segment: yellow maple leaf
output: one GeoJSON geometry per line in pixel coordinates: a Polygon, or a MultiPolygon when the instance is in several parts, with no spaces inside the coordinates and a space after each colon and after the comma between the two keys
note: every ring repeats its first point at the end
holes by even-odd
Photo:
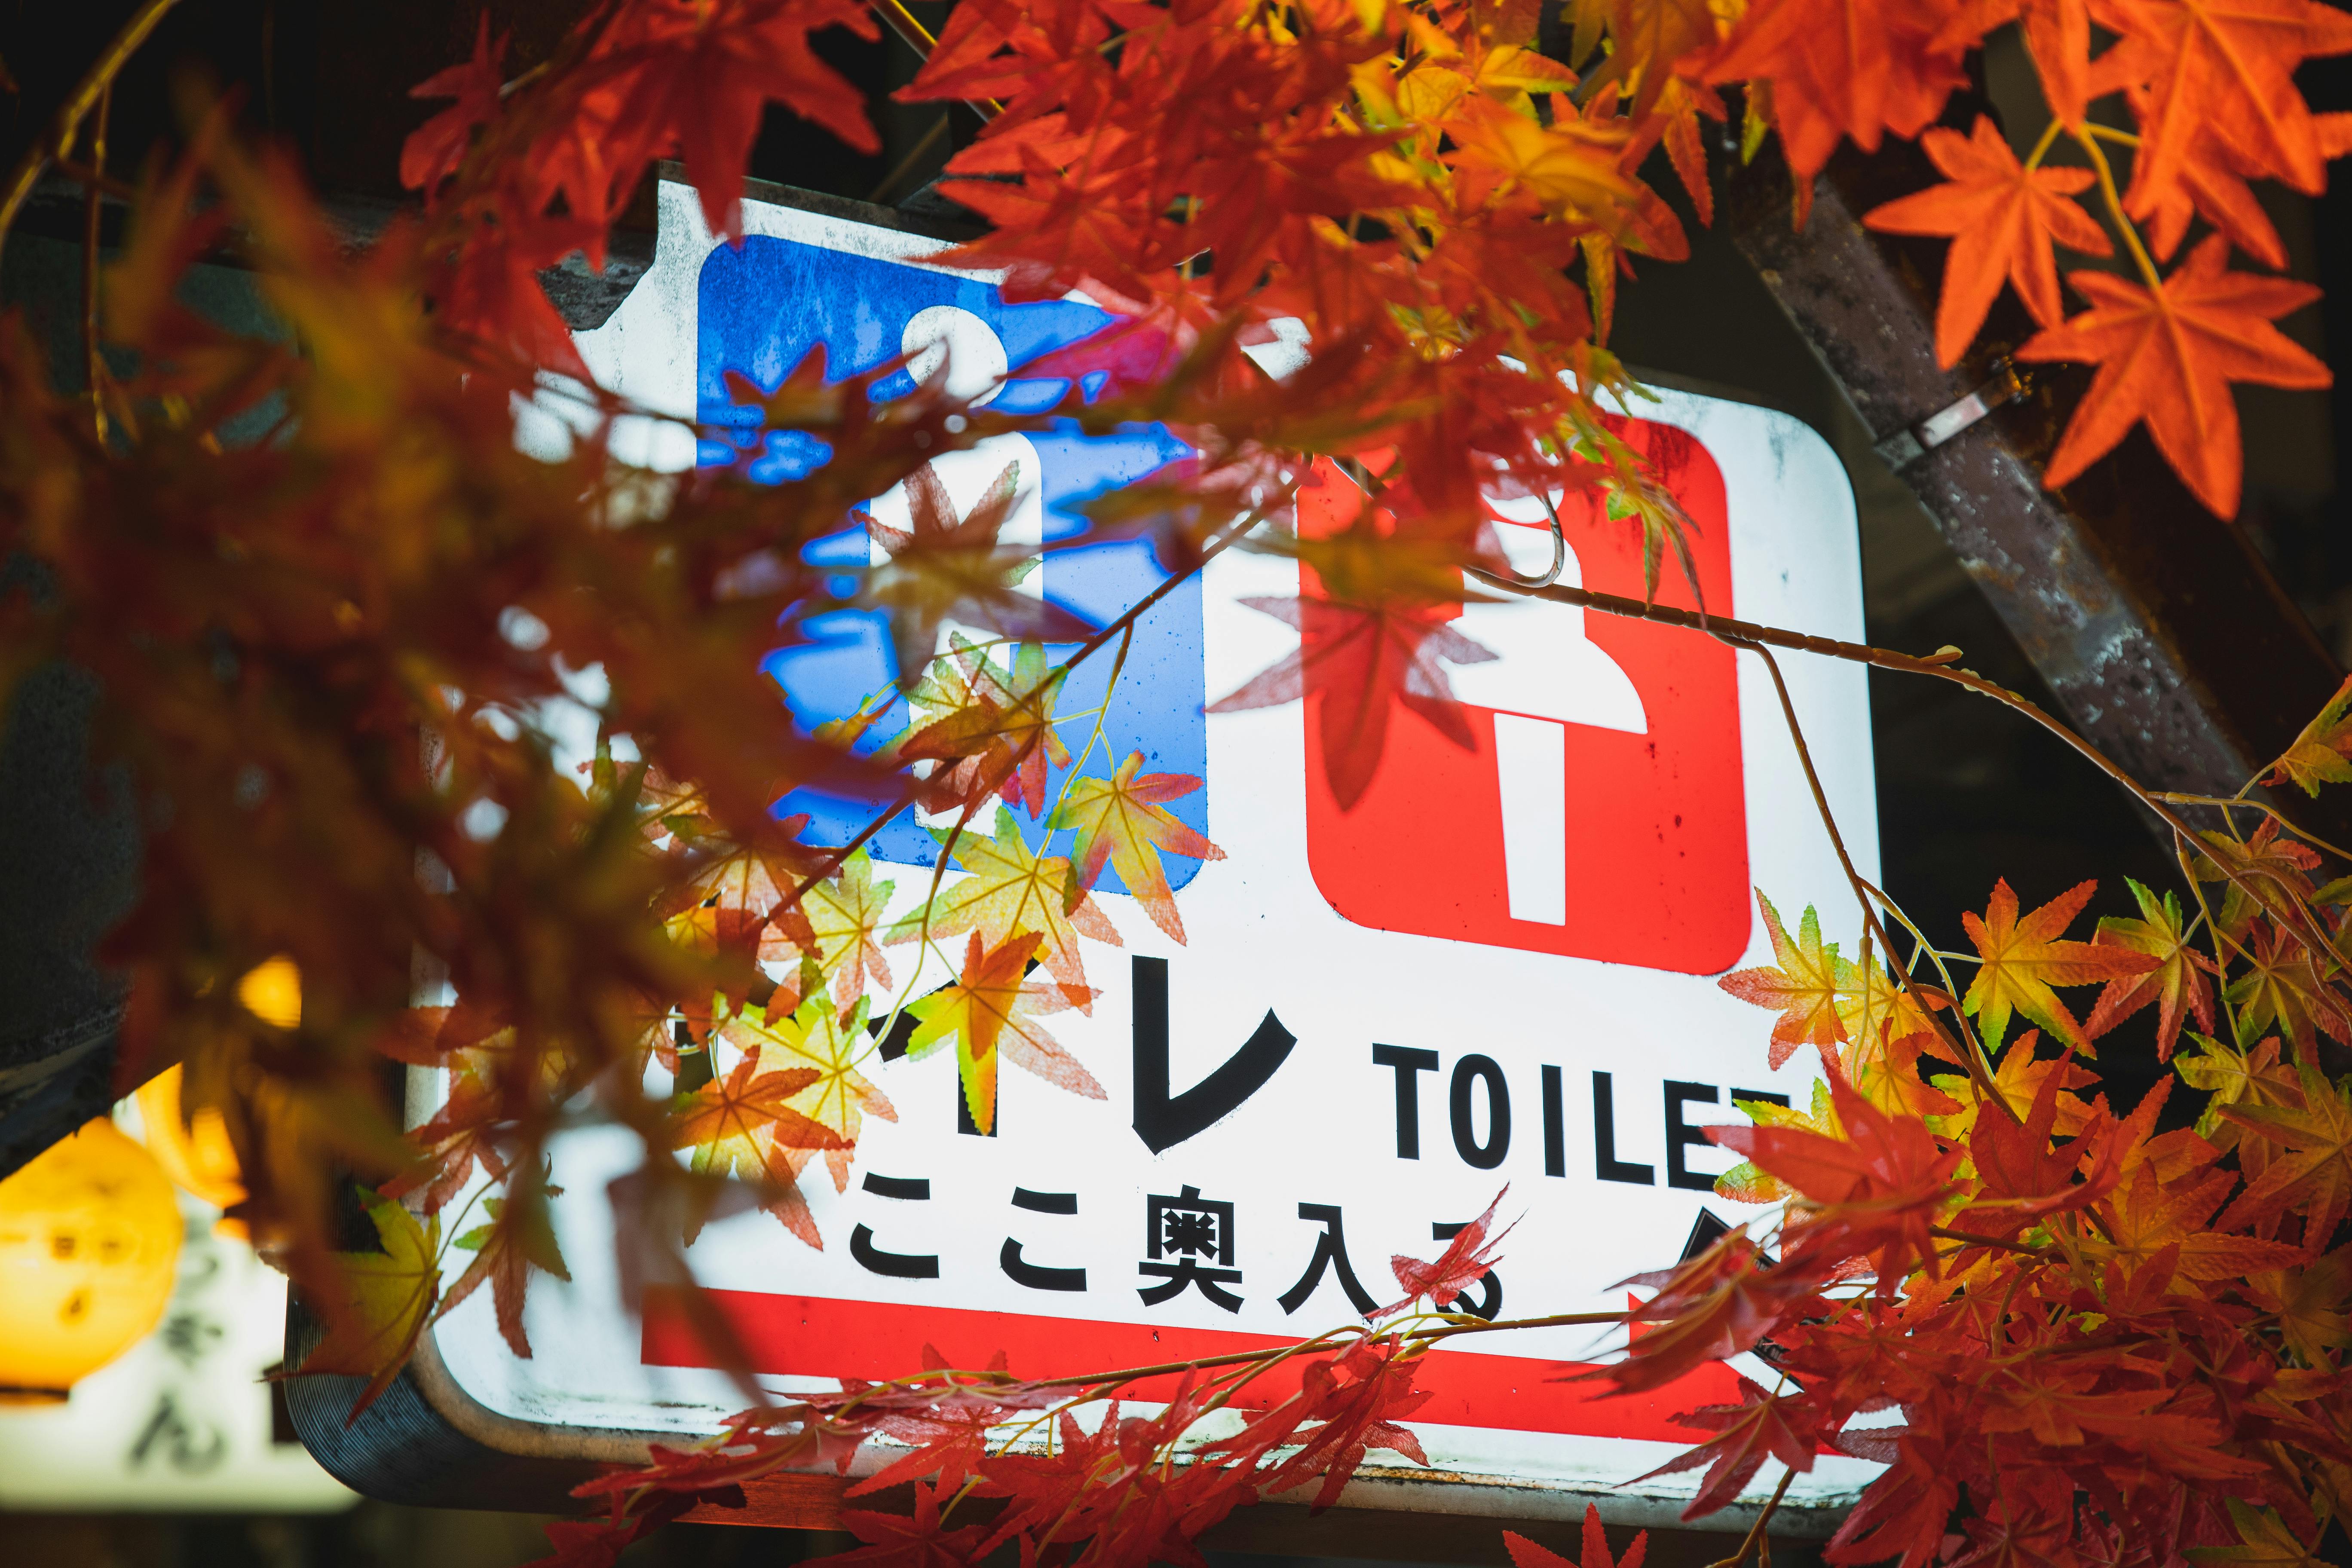
{"type": "Polygon", "coordinates": [[[365,1208],[382,1246],[380,1252],[338,1252],[330,1255],[331,1270],[324,1284],[314,1288],[311,1298],[328,1323],[325,1336],[288,1375],[338,1373],[368,1379],[347,1417],[347,1426],[379,1397],[407,1362],[439,1296],[440,1226],[437,1215],[422,1224],[402,1203],[372,1195],[365,1208]]]}
{"type": "Polygon", "coordinates": [[[2352,677],[2348,677],[2277,761],[2265,783],[2273,785],[2290,779],[2315,797],[2322,783],[2352,783],[2352,762],[2347,762],[2347,752],[2352,752],[2352,677]]]}
{"type": "Polygon", "coordinates": [[[940,894],[928,910],[919,907],[893,924],[884,941],[893,944],[928,935],[934,938],[975,932],[991,952],[1003,947],[1022,934],[1034,932],[1041,938],[1034,955],[1059,984],[1071,1005],[1090,1014],[1094,991],[1087,985],[1077,943],[1079,934],[1116,946],[1124,945],[1116,929],[1088,895],[1066,910],[1064,900],[1072,868],[1067,858],[1037,856],[1030,849],[1010,809],[1000,804],[994,837],[934,831],[960,867],[972,875],[940,894]]]}
{"type": "Polygon", "coordinates": [[[862,847],[844,861],[835,876],[811,889],[802,901],[816,947],[819,965],[831,974],[835,1000],[841,1007],[847,1008],[870,985],[886,993],[894,984],[879,939],[884,915],[896,886],[892,881],[875,882],[872,858],[862,847]]]}
{"type": "Polygon", "coordinates": [[[1719,988],[1751,1004],[1780,1011],[1772,1028],[1769,1058],[1770,1067],[1778,1069],[1801,1043],[1822,1047],[1825,1058],[1829,1048],[1848,1037],[1839,1005],[1839,960],[1835,944],[1822,942],[1817,912],[1810,904],[1803,912],[1796,940],[1791,941],[1772,904],[1759,889],[1756,895],[1779,967],[1739,970],[1718,979],[1719,988]]]}
{"type": "Polygon", "coordinates": [[[1989,1049],[1998,1049],[2012,1014],[2021,1014],[2084,1054],[2092,1054],[2084,1029],[2051,987],[2091,984],[2144,973],[2158,966],[2153,955],[2126,948],[2061,940],[2060,934],[2095,893],[2096,881],[2084,881],[2021,917],[2016,894],[2002,879],[1996,883],[1984,917],[1964,911],[1961,922],[1979,952],[1980,966],[1963,1000],[1963,1007],[1978,1019],[1989,1049]]]}
{"type": "Polygon", "coordinates": [[[1199,790],[1202,781],[1193,775],[1158,773],[1138,776],[1144,757],[1139,751],[1131,752],[1110,780],[1083,776],[1073,781],[1048,825],[1050,829],[1071,828],[1076,832],[1064,908],[1070,909],[1089,893],[1108,862],[1160,929],[1181,944],[1185,940],[1181,921],[1160,860],[1163,850],[1205,860],[1224,858],[1221,848],[1157,805],[1199,790]]]}
{"type": "Polygon", "coordinates": [[[1099,1084],[1034,1020],[1037,1015],[1057,1012],[1071,1005],[1063,986],[1024,984],[1027,966],[1041,940],[1038,932],[1027,932],[993,950],[985,948],[980,932],[971,932],[959,981],[912,1004],[908,1011],[919,1021],[908,1039],[908,1058],[926,1057],[951,1038],[956,1042],[959,1071],[971,1121],[983,1135],[992,1131],[999,1061],[1006,1058],[1034,1074],[1091,1100],[1107,1098],[1099,1084]]]}
{"type": "MultiPolygon", "coordinates": [[[[721,1035],[756,1061],[761,1070],[811,1071],[815,1077],[782,1100],[783,1105],[835,1134],[840,1142],[823,1151],[837,1191],[845,1191],[866,1113],[896,1122],[896,1110],[888,1098],[856,1068],[875,1046],[865,1026],[869,1005],[862,996],[844,1014],[822,992],[809,997],[792,1014],[772,1017],[755,1007],[737,1016],[721,1028],[721,1035]]],[[[796,1174],[818,1151],[807,1146],[787,1147],[787,1158],[796,1174]]]]}

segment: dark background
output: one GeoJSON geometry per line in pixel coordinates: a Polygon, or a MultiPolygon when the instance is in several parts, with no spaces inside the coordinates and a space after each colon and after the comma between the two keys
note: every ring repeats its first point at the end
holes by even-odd
{"type": "MultiPolygon", "coordinates": [[[[1948,684],[1871,672],[1885,886],[1941,944],[1966,948],[1958,912],[1982,907],[1996,877],[2007,876],[2029,909],[2085,879],[2101,879],[2093,913],[2130,913],[2124,876],[2168,887],[2178,874],[2139,816],[2088,765],[2041,730],[1948,684]]],[[[195,87],[235,94],[244,125],[297,149],[322,192],[394,201],[401,139],[437,106],[407,99],[408,87],[470,53],[478,9],[457,0],[310,6],[259,0],[186,0],[123,76],[114,100],[107,166],[125,179],[170,145],[195,87]]],[[[1621,289],[1613,348],[1659,381],[1781,408],[1819,430],[1844,458],[1859,500],[1870,640],[1916,653],[1956,644],[1974,669],[2048,705],[2044,687],[1910,494],[1873,455],[1867,431],[1724,235],[1699,229],[1684,207],[1696,252],[1686,264],[1640,263],[1640,279],[1621,289]]],[[[330,1520],[0,1518],[0,1545],[13,1562],[272,1568],[313,1563],[457,1568],[519,1562],[537,1550],[535,1525],[517,1516],[442,1515],[372,1504],[330,1520]]],[[[2352,501],[2336,459],[2352,434],[2352,399],[2241,388],[2248,483],[2237,528],[2244,530],[2339,665],[2352,663],[2352,501]]],[[[819,50],[873,96],[884,152],[863,156],[782,110],[772,110],[751,160],[751,175],[860,200],[900,201],[918,192],[977,122],[960,110],[940,136],[940,107],[894,105],[883,95],[912,76],[914,53],[889,35],[869,43],[836,31],[819,50]]],[[[0,54],[18,90],[0,99],[0,132],[9,164],[48,126],[58,102],[133,7],[121,0],[63,7],[9,0],[0,25],[0,54]]],[[[2352,161],[2344,161],[2321,197],[2264,191],[2297,276],[2336,288],[2282,327],[2338,368],[2352,361],[2352,161]]],[[[680,1526],[632,1552],[632,1563],[788,1563],[850,1544],[845,1538],[680,1526]]],[[[581,8],[557,0],[503,0],[488,7],[494,29],[511,30],[509,75],[545,56],[581,8]]],[[[2020,53],[2008,45],[1989,50],[1983,84],[2021,150],[2039,130],[2041,110],[2020,53]]],[[[2141,1019],[2112,1038],[2100,1066],[2126,1102],[2157,1073],[2141,1019]]],[[[2352,110],[2352,58],[2310,64],[2301,79],[2314,110],[2352,110]]],[[[921,3],[912,8],[936,29],[946,6],[921,3]]],[[[1679,189],[1661,166],[1652,180],[1679,204],[1679,189]]],[[[28,263],[10,256],[16,294],[28,263]]],[[[1832,931],[1852,923],[1846,910],[1829,910],[1832,931]]]]}

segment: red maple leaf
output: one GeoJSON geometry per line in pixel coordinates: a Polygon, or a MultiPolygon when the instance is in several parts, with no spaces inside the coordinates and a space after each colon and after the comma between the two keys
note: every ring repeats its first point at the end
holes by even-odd
{"type": "Polygon", "coordinates": [[[498,114],[502,84],[500,66],[509,37],[503,33],[493,42],[487,9],[480,16],[474,54],[468,61],[445,68],[410,89],[412,99],[452,98],[457,100],[413,132],[402,146],[400,181],[407,189],[430,192],[460,166],[477,128],[491,121],[498,114]]]}
{"type": "Polygon", "coordinates": [[[1504,1531],[1504,1542],[1515,1568],[1640,1568],[1646,1555],[1647,1531],[1639,1532],[1621,1561],[1612,1560],[1597,1506],[1589,1502],[1582,1524],[1580,1563],[1570,1560],[1512,1531],[1504,1531]]]}
{"type": "Polygon", "coordinates": [[[1717,1436],[1636,1479],[1640,1479],[1708,1466],[1701,1489],[1682,1512],[1690,1521],[1733,1503],[1768,1458],[1778,1459],[1793,1471],[1809,1472],[1826,1425],[1823,1413],[1806,1394],[1772,1395],[1744,1374],[1739,1376],[1739,1404],[1705,1406],[1674,1416],[1676,1424],[1717,1431],[1717,1436]]]}
{"type": "Polygon", "coordinates": [[[1711,1141],[1735,1151],[1802,1195],[1811,1211],[1788,1221],[1789,1249],[1775,1270],[1800,1277],[1810,1268],[1830,1267],[1868,1253],[1882,1293],[1892,1293],[1915,1267],[1925,1266],[1932,1277],[1939,1271],[1930,1233],[1962,1151],[1940,1148],[1921,1118],[1881,1112],[1832,1071],[1829,1084],[1843,1139],[1792,1126],[1724,1126],[1706,1129],[1711,1141]]]}
{"type": "MultiPolygon", "coordinates": [[[[1497,657],[1451,625],[1465,598],[1462,568],[1478,563],[1469,540],[1403,524],[1367,503],[1344,531],[1321,538],[1302,538],[1293,546],[1301,562],[1301,592],[1296,598],[1248,597],[1240,602],[1289,624],[1300,633],[1300,647],[1207,709],[1214,714],[1316,698],[1326,773],[1334,796],[1343,811],[1352,807],[1369,786],[1384,749],[1391,712],[1402,703],[1465,751],[1475,744],[1465,709],[1454,697],[1444,664],[1486,662],[1497,657]]],[[[1345,486],[1336,468],[1318,463],[1320,483],[1345,486]]]]}
{"type": "Polygon", "coordinates": [[[2159,449],[2207,508],[2224,519],[2236,514],[2243,464],[2237,413],[2229,387],[2234,381],[2300,389],[2325,388],[2333,379],[2326,366],[2269,323],[2319,297],[2310,284],[2232,272],[2227,268],[2229,240],[2219,234],[2205,239],[2157,290],[2103,273],[2074,271],[2068,279],[2093,308],[2026,342],[2016,356],[2029,363],[2072,361],[2099,365],[2094,382],[2049,463],[2043,482],[2053,488],[2065,485],[2116,446],[2135,424],[2145,420],[2159,449]]]}
{"type": "Polygon", "coordinates": [[[1922,133],[1921,147],[1951,182],[1881,205],[1864,216],[1865,226],[1881,232],[1954,237],[1947,256],[1937,321],[1937,356],[1945,366],[1956,364],[1977,332],[2006,278],[2043,327],[2056,326],[2063,315],[2052,240],[2088,254],[2105,256],[2113,249],[2103,229],[2071,196],[2091,185],[2095,176],[2087,168],[2024,167],[1990,118],[1979,115],[1969,138],[1939,126],[1922,133]]]}
{"type": "Polygon", "coordinates": [[[840,1523],[866,1544],[830,1559],[835,1563],[887,1564],[891,1568],[962,1568],[974,1560],[973,1547],[989,1532],[984,1525],[970,1524],[949,1530],[941,1526],[937,1488],[919,1482],[913,1488],[915,1508],[911,1517],[857,1510],[844,1511],[840,1523]]]}
{"type": "Polygon", "coordinates": [[[1404,1299],[1379,1310],[1373,1317],[1385,1317],[1425,1297],[1436,1307],[1451,1301],[1491,1269],[1496,1259],[1495,1248],[1513,1226],[1508,1226],[1489,1239],[1488,1229],[1496,1208],[1508,1189],[1507,1185],[1483,1214],[1458,1231],[1437,1260],[1426,1263],[1404,1255],[1391,1257],[1391,1269],[1400,1285],[1409,1292],[1404,1299]]]}

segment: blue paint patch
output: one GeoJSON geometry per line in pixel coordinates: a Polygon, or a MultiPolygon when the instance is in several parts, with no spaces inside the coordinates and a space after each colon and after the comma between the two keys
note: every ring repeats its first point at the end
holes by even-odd
{"type": "MultiPolygon", "coordinates": [[[[724,379],[730,370],[772,390],[820,344],[833,380],[870,370],[900,353],[905,325],[922,310],[949,305],[971,312],[995,332],[1013,368],[1089,337],[1115,318],[1076,300],[1008,304],[995,287],[969,277],[772,237],[750,237],[739,248],[714,248],[699,275],[698,333],[698,462],[725,466],[759,448],[745,468],[755,482],[780,483],[803,477],[832,456],[824,443],[802,432],[761,432],[760,410],[732,404],[724,379]]],[[[1074,756],[1086,751],[1102,705],[1102,742],[1082,760],[1083,774],[1108,778],[1132,750],[1144,752],[1144,772],[1207,775],[1202,610],[1198,577],[1182,584],[1139,617],[1116,693],[1108,692],[1115,650],[1107,648],[1074,671],[1059,700],[1062,738],[1074,756]]],[[[861,744],[869,751],[906,728],[908,705],[892,690],[897,668],[882,613],[841,609],[803,622],[803,640],[766,659],[800,723],[811,729],[887,696],[889,707],[861,744]]],[[[1190,452],[1159,425],[1092,438],[1061,419],[1034,437],[1046,540],[1072,539],[1085,529],[1076,507],[1190,452]]],[[[1049,553],[1042,569],[1045,596],[1099,625],[1125,612],[1167,579],[1147,545],[1130,542],[1078,546],[1049,553]]],[[[809,814],[808,840],[839,844],[858,832],[887,802],[802,788],[777,803],[777,815],[809,814]]],[[[869,840],[876,858],[929,867],[939,845],[908,811],[869,840]]],[[[867,563],[868,543],[862,531],[845,530],[805,546],[804,560],[840,571],[836,591],[867,563]]],[[[1067,378],[1013,375],[991,405],[1011,412],[1042,412],[1068,395],[1067,378]]],[[[1208,833],[1207,787],[1166,805],[1174,816],[1208,833]]],[[[915,384],[903,369],[875,385],[877,400],[906,395],[915,384]]],[[[1165,866],[1172,888],[1188,884],[1198,863],[1171,856],[1165,866]]],[[[1097,396],[1107,373],[1079,371],[1083,396],[1097,396]]],[[[1048,810],[1069,773],[1055,767],[1048,777],[1048,810]]],[[[1105,870],[1103,889],[1126,892],[1115,872],[1105,870]]],[[[1076,645],[1055,645],[1048,658],[1066,658],[1076,645]]],[[[1042,829],[1017,812],[1034,844],[1042,829]]]]}

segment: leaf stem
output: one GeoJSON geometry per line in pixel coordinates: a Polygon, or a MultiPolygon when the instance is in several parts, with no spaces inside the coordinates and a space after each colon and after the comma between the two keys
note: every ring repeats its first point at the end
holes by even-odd
{"type": "MultiPolygon", "coordinates": [[[[1895,950],[1877,913],[1870,888],[1854,867],[1829,805],[1777,659],[1762,643],[1730,637],[1717,627],[1713,634],[1725,642],[1744,647],[1762,658],[1773,683],[1784,718],[1822,821],[1861,910],[1868,931],[1874,935],[1881,949],[1890,953],[1895,950]]],[[[2021,1120],[2000,1088],[1982,1042],[1961,1023],[1962,1043],[1953,1043],[1933,1014],[1923,1007],[1920,1014],[1941,1042],[1959,1058],[1981,1095],[1999,1106],[2013,1123],[2021,1125],[2021,1120]]],[[[1872,977],[1865,973],[1863,979],[1866,1000],[1872,977]]]]}
{"type": "Polygon", "coordinates": [[[2039,167],[2048,154],[2064,126],[2061,119],[2053,114],[2044,128],[2024,163],[2025,169],[2030,172],[2039,167]]]}
{"type": "Polygon", "coordinates": [[[2137,228],[2124,209],[2110,163],[2095,137],[2082,132],[2074,132],[2074,138],[2091,161],[2109,217],[2122,234],[2137,268],[2150,290],[2160,294],[2164,279],[2144,246],[2137,228]]]}

